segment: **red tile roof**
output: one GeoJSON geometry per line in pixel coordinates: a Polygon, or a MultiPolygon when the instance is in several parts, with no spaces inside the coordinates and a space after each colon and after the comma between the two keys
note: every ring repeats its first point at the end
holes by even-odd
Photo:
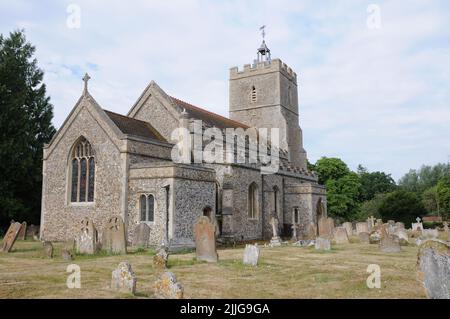
{"type": "Polygon", "coordinates": [[[250,127],[240,122],[238,122],[230,119],[217,114],[206,110],[188,103],[174,97],[170,97],[180,108],[185,109],[188,114],[193,118],[201,120],[209,126],[213,127],[214,126],[221,129],[232,128],[241,128],[246,129],[250,127]]]}

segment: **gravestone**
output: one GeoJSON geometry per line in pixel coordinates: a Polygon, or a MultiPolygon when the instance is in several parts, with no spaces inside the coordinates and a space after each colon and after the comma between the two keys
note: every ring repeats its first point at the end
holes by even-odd
{"type": "Polygon", "coordinates": [[[427,297],[433,299],[450,299],[450,245],[440,241],[430,240],[422,244],[419,249],[417,267],[418,265],[418,278],[424,286],[427,297]]]}
{"type": "Polygon", "coordinates": [[[405,226],[403,222],[396,222],[395,224],[396,230],[403,229],[405,229],[405,226]]]}
{"type": "Polygon", "coordinates": [[[375,227],[375,218],[373,216],[369,216],[371,217],[368,217],[367,221],[368,227],[369,232],[373,230],[375,227]]]}
{"type": "Polygon", "coordinates": [[[412,223],[412,230],[415,231],[422,231],[423,229],[423,225],[421,221],[420,217],[417,217],[416,219],[416,223],[412,223]]]}
{"type": "Polygon", "coordinates": [[[279,224],[278,219],[276,215],[272,214],[270,222],[271,226],[272,224],[272,229],[273,235],[270,242],[270,246],[272,247],[277,246],[281,246],[281,239],[278,234],[278,230],[279,224]]]}
{"type": "Polygon", "coordinates": [[[379,229],[383,224],[383,223],[382,219],[377,219],[375,226],[375,230],[379,230],[379,229]]]}
{"type": "Polygon", "coordinates": [[[349,237],[353,235],[353,227],[351,222],[346,222],[341,225],[346,229],[347,233],[347,234],[349,237]]]}
{"type": "Polygon", "coordinates": [[[380,231],[381,231],[381,237],[379,245],[379,248],[382,252],[391,253],[401,252],[401,249],[399,240],[398,236],[390,234],[388,234],[387,229],[389,227],[382,227],[380,231]]]}
{"type": "Polygon", "coordinates": [[[388,225],[395,226],[395,221],[393,220],[388,220],[388,225]]]}
{"type": "Polygon", "coordinates": [[[128,293],[135,294],[137,280],[135,275],[129,262],[125,261],[119,264],[118,268],[112,271],[111,289],[122,292],[128,293]]]}
{"type": "Polygon", "coordinates": [[[297,233],[298,225],[294,223],[291,227],[292,231],[292,236],[291,240],[294,242],[296,242],[298,239],[297,233]]]}
{"type": "Polygon", "coordinates": [[[32,224],[29,226],[27,226],[26,233],[26,238],[36,240],[35,237],[39,235],[39,226],[37,226],[32,224]]]}
{"type": "Polygon", "coordinates": [[[369,230],[367,222],[359,222],[357,223],[356,224],[356,234],[359,235],[359,233],[364,232],[369,233],[369,230]]]}
{"type": "Polygon", "coordinates": [[[2,251],[7,253],[10,252],[17,238],[20,231],[22,225],[17,222],[13,222],[10,226],[7,231],[2,243],[2,251]]]}
{"type": "Polygon", "coordinates": [[[409,238],[407,233],[405,229],[399,228],[398,230],[397,228],[394,234],[395,235],[399,238],[399,241],[400,245],[405,246],[409,244],[409,238]]]}
{"type": "Polygon", "coordinates": [[[83,254],[95,254],[97,250],[98,237],[97,236],[97,231],[94,225],[90,219],[85,218],[80,221],[79,233],[76,240],[76,249],[78,253],[83,254]]]}
{"type": "Polygon", "coordinates": [[[209,262],[217,262],[218,256],[216,250],[215,230],[215,226],[211,223],[208,217],[202,215],[198,220],[194,226],[194,232],[196,248],[196,256],[197,260],[201,260],[209,262]]]}
{"type": "Polygon", "coordinates": [[[116,216],[108,219],[108,221],[104,228],[102,236],[102,249],[109,253],[118,254],[126,254],[127,252],[126,246],[125,227],[121,217],[120,216],[116,216]]]}
{"type": "Polygon", "coordinates": [[[334,220],[331,218],[321,217],[319,220],[318,227],[319,233],[319,237],[324,238],[330,239],[330,241],[333,237],[334,229],[334,220]]]}
{"type": "Polygon", "coordinates": [[[312,223],[309,223],[307,227],[306,238],[304,239],[309,240],[314,240],[316,238],[317,234],[317,228],[315,224],[311,222],[312,223]]]}
{"type": "Polygon", "coordinates": [[[145,223],[139,223],[134,229],[132,246],[136,247],[147,248],[148,246],[149,239],[150,235],[150,227],[145,223]]]}
{"type": "Polygon", "coordinates": [[[253,245],[251,245],[247,244],[244,251],[243,260],[243,264],[246,265],[257,266],[260,254],[260,249],[257,244],[253,245]]]}
{"type": "Polygon", "coordinates": [[[158,279],[154,285],[154,293],[156,298],[163,299],[183,299],[184,290],[183,286],[177,282],[176,276],[171,272],[165,272],[160,275],[158,279]]]}
{"type": "Polygon", "coordinates": [[[362,232],[358,234],[359,239],[361,243],[369,244],[370,242],[369,233],[365,232],[362,232]]]}
{"type": "Polygon", "coordinates": [[[448,234],[449,233],[449,229],[448,222],[444,221],[446,222],[443,222],[444,232],[448,234]]]}
{"type": "Polygon", "coordinates": [[[18,239],[21,240],[26,240],[27,224],[26,222],[22,222],[20,232],[19,230],[18,239]]]}
{"type": "Polygon", "coordinates": [[[46,241],[43,243],[43,247],[44,255],[47,259],[48,258],[52,259],[53,257],[53,253],[54,249],[52,243],[48,241],[46,241]]]}
{"type": "Polygon", "coordinates": [[[381,237],[380,230],[376,230],[378,231],[373,231],[369,236],[369,243],[372,244],[379,244],[381,239],[381,237]]]}
{"type": "Polygon", "coordinates": [[[315,243],[315,249],[318,250],[331,250],[331,242],[329,239],[325,238],[317,237],[315,243]]]}
{"type": "Polygon", "coordinates": [[[439,235],[438,230],[436,229],[423,229],[422,232],[422,237],[425,239],[437,239],[439,235]]]}
{"type": "Polygon", "coordinates": [[[153,262],[154,268],[158,270],[162,270],[167,268],[167,266],[169,255],[169,251],[167,247],[165,246],[161,246],[156,253],[153,258],[153,262]]]}
{"type": "Polygon", "coordinates": [[[334,233],[334,240],[336,243],[337,244],[348,244],[349,242],[349,241],[346,229],[343,227],[336,227],[334,233]]]}

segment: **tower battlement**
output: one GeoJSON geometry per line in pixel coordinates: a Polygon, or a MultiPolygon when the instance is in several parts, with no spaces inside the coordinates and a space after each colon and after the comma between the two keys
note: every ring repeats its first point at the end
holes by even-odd
{"type": "Polygon", "coordinates": [[[288,78],[297,84],[297,74],[286,64],[279,59],[274,59],[271,61],[265,61],[257,62],[253,64],[245,64],[243,68],[240,71],[239,67],[234,67],[230,68],[230,79],[235,79],[244,78],[244,77],[257,75],[263,73],[276,72],[280,72],[284,74],[288,78]]]}

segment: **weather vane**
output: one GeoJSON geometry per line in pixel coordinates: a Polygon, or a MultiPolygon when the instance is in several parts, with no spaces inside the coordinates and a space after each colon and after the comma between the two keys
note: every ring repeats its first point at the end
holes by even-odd
{"type": "Polygon", "coordinates": [[[263,39],[264,40],[266,32],[265,34],[265,31],[266,25],[264,25],[260,27],[260,31],[262,31],[262,35],[263,39]]]}

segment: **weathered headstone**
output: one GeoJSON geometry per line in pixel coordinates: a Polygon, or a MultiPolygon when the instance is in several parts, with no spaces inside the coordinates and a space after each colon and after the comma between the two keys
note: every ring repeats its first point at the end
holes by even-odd
{"type": "Polygon", "coordinates": [[[10,226],[7,231],[2,243],[2,251],[5,252],[10,252],[17,238],[20,231],[22,225],[17,222],[13,222],[10,226]]]}
{"type": "Polygon", "coordinates": [[[356,224],[356,234],[359,235],[359,233],[364,232],[369,233],[369,230],[367,222],[359,222],[357,223],[356,224]]]}
{"type": "Polygon", "coordinates": [[[393,220],[388,220],[388,225],[395,226],[395,221],[393,220]]]}
{"type": "Polygon", "coordinates": [[[369,243],[372,244],[379,244],[381,239],[381,237],[380,230],[376,230],[378,231],[373,231],[369,236],[369,243]]]}
{"type": "Polygon", "coordinates": [[[127,252],[126,246],[125,227],[122,219],[119,215],[108,219],[108,221],[104,228],[102,235],[102,249],[110,253],[117,254],[126,254],[127,252]]]}
{"type": "Polygon", "coordinates": [[[438,230],[436,229],[423,229],[422,232],[422,237],[425,239],[437,239],[439,235],[438,230]]]}
{"type": "Polygon", "coordinates": [[[369,244],[370,242],[369,233],[365,232],[362,232],[358,234],[359,239],[361,243],[369,244]]]}
{"type": "Polygon", "coordinates": [[[343,227],[336,227],[334,231],[334,240],[336,243],[337,244],[345,244],[349,243],[349,241],[346,229],[343,227]]]}
{"type": "Polygon", "coordinates": [[[274,247],[275,246],[281,246],[281,239],[278,234],[278,230],[279,224],[277,216],[273,214],[271,217],[270,224],[272,225],[272,229],[273,235],[270,242],[270,246],[274,247]]]}
{"type": "Polygon", "coordinates": [[[27,227],[27,223],[26,222],[22,222],[20,232],[19,230],[18,239],[21,240],[26,240],[27,227]]]}
{"type": "Polygon", "coordinates": [[[330,241],[333,237],[334,229],[334,220],[331,218],[329,218],[323,217],[319,219],[318,227],[319,233],[319,237],[324,238],[330,239],[330,241]]]}
{"type": "Polygon", "coordinates": [[[169,251],[167,247],[163,246],[161,247],[160,247],[156,253],[153,258],[153,264],[155,268],[155,269],[159,270],[166,269],[167,267],[168,260],[169,256],[169,251]]]}
{"type": "Polygon", "coordinates": [[[400,244],[398,236],[390,234],[388,234],[387,229],[387,227],[382,227],[381,230],[381,237],[379,245],[379,247],[382,252],[393,253],[400,252],[401,250],[400,244]]]}
{"type": "Polygon", "coordinates": [[[94,225],[90,219],[84,217],[80,223],[79,233],[76,242],[76,249],[78,253],[85,254],[95,254],[97,250],[97,241],[98,243],[97,231],[94,225]]]}
{"type": "Polygon", "coordinates": [[[395,235],[399,238],[399,241],[400,245],[404,246],[409,244],[409,238],[407,233],[405,229],[399,228],[397,228],[394,234],[395,235]]]}
{"type": "Polygon", "coordinates": [[[183,286],[178,282],[176,276],[171,272],[165,272],[160,275],[158,279],[154,285],[154,292],[156,298],[165,299],[183,299],[184,290],[183,286]]]}
{"type": "Polygon", "coordinates": [[[372,216],[370,216],[367,220],[368,228],[369,232],[373,230],[375,227],[375,218],[372,216]]]}
{"type": "Polygon", "coordinates": [[[317,237],[315,243],[315,249],[318,250],[330,250],[331,248],[331,242],[329,239],[325,238],[317,237]]]}
{"type": "Polygon", "coordinates": [[[416,219],[416,223],[412,223],[412,227],[411,227],[413,231],[422,231],[424,229],[420,217],[417,217],[416,219]]]}
{"type": "Polygon", "coordinates": [[[111,289],[118,291],[135,294],[137,280],[135,275],[129,262],[125,261],[119,264],[118,268],[112,271],[111,289]]]}
{"type": "Polygon", "coordinates": [[[257,266],[259,258],[260,253],[260,249],[257,244],[253,245],[249,245],[247,244],[244,251],[243,260],[243,264],[246,265],[257,266]]]}
{"type": "Polygon", "coordinates": [[[139,223],[134,229],[132,246],[136,247],[147,248],[148,246],[149,239],[150,235],[150,227],[145,223],[139,223]]]}
{"type": "Polygon", "coordinates": [[[48,241],[46,241],[43,243],[43,247],[44,255],[46,258],[53,258],[53,253],[54,249],[52,243],[48,241]]]}
{"type": "Polygon", "coordinates": [[[342,225],[346,230],[349,237],[353,235],[353,227],[351,222],[344,222],[342,225]]]}
{"type": "Polygon", "coordinates": [[[450,299],[450,249],[449,245],[441,241],[429,240],[422,244],[419,249],[417,267],[418,265],[418,278],[423,284],[427,297],[433,299],[450,299]]]}
{"type": "Polygon", "coordinates": [[[196,248],[196,256],[197,260],[201,260],[209,262],[217,262],[218,258],[216,249],[215,232],[215,227],[210,221],[208,217],[202,215],[199,219],[194,226],[194,232],[196,248]]]}
{"type": "Polygon", "coordinates": [[[396,230],[403,229],[405,229],[405,226],[403,222],[396,222],[395,224],[396,230]]]}

